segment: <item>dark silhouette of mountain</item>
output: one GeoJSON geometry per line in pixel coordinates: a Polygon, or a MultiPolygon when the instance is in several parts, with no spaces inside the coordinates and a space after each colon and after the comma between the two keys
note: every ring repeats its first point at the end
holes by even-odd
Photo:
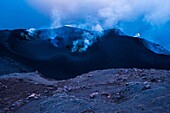
{"type": "MultiPolygon", "coordinates": [[[[29,32],[24,29],[21,29],[9,31],[8,30],[4,31],[0,31],[0,48],[1,54],[6,55],[31,68],[37,70],[45,76],[57,79],[66,79],[71,78],[84,73],[95,70],[114,68],[144,68],[148,69],[152,68],[159,69],[165,69],[170,70],[170,56],[161,54],[157,54],[150,50],[146,44],[146,40],[123,35],[119,30],[114,29],[106,30],[101,37],[94,32],[81,29],[74,28],[68,27],[63,27],[56,29],[51,29],[37,30],[32,33],[34,34],[29,34],[29,32]],[[86,51],[78,51],[84,47],[84,43],[77,45],[76,51],[72,52],[73,45],[74,47],[73,41],[81,40],[84,33],[88,33],[88,35],[92,36],[96,36],[94,41],[92,45],[88,47],[86,51]],[[55,39],[50,39],[52,37],[55,39]]],[[[153,47],[157,48],[157,44],[152,43],[148,41],[147,44],[152,44],[152,48],[153,47]]],[[[167,50],[162,49],[162,54],[164,50],[167,52],[167,50]]]]}

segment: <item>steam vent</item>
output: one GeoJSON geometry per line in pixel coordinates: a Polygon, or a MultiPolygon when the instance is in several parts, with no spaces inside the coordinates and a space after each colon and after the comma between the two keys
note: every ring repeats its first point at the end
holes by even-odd
{"type": "Polygon", "coordinates": [[[170,113],[170,0],[0,0],[0,113],[170,113]]]}
{"type": "Polygon", "coordinates": [[[152,68],[159,69],[170,69],[170,56],[166,55],[168,51],[164,49],[163,50],[156,44],[150,42],[143,39],[131,37],[124,35],[120,30],[116,29],[112,29],[104,31],[102,35],[97,32],[93,32],[81,29],[69,27],[62,27],[57,29],[29,30],[22,29],[9,31],[1,31],[1,50],[3,55],[11,55],[15,60],[29,68],[36,70],[41,73],[46,77],[56,79],[67,79],[72,78],[85,73],[95,70],[107,69],[114,68],[142,68],[148,69],[152,68]],[[147,47],[151,46],[162,53],[158,54],[156,53],[147,47]]]}

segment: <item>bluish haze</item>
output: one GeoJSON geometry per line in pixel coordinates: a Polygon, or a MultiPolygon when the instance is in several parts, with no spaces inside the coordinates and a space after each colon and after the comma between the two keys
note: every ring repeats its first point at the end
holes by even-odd
{"type": "Polygon", "coordinates": [[[170,0],[82,0],[45,0],[28,0],[28,3],[34,7],[35,7],[40,11],[47,15],[50,15],[52,22],[51,27],[60,27],[66,25],[77,27],[85,29],[96,30],[115,28],[120,29],[128,35],[133,36],[144,38],[148,40],[159,44],[163,46],[170,51],[170,0]]]}
{"type": "Polygon", "coordinates": [[[26,2],[28,0],[0,0],[0,29],[8,29],[25,28],[29,28],[33,27],[37,28],[41,27],[45,27],[49,25],[50,25],[50,18],[46,15],[40,12],[32,7],[26,2]]]}
{"type": "Polygon", "coordinates": [[[82,0],[24,0],[1,0],[0,3],[0,29],[28,28],[55,28],[60,27],[66,25],[77,27],[85,29],[96,30],[100,31],[104,29],[116,28],[120,29],[127,34],[132,36],[141,37],[164,46],[166,49],[170,50],[170,0],[82,0]]]}

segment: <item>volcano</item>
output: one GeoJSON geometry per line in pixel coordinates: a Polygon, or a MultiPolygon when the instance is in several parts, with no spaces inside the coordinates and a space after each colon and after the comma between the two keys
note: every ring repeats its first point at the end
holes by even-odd
{"type": "Polygon", "coordinates": [[[36,70],[41,73],[46,77],[55,79],[59,80],[72,78],[78,75],[89,72],[89,71],[116,68],[136,68],[149,69],[153,68],[158,69],[170,69],[170,59],[169,52],[165,49],[159,45],[155,44],[144,39],[127,36],[117,29],[105,30],[101,35],[96,32],[70,27],[65,26],[57,29],[52,29],[32,30],[30,31],[25,29],[9,30],[0,30],[0,47],[1,55],[7,56],[16,61],[33,70],[36,70]],[[84,33],[88,39],[84,38],[84,33]],[[157,52],[153,51],[157,49],[157,52]]]}

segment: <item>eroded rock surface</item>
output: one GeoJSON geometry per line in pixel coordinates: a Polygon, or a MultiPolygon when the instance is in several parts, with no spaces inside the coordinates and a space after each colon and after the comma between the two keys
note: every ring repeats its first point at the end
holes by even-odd
{"type": "Polygon", "coordinates": [[[169,113],[170,111],[170,71],[150,69],[151,70],[139,69],[109,69],[111,70],[96,71],[85,74],[72,79],[67,80],[59,81],[55,84],[56,89],[53,92],[53,96],[48,97],[33,101],[25,105],[16,111],[14,113],[30,113],[34,112],[39,113],[169,113]]]}

